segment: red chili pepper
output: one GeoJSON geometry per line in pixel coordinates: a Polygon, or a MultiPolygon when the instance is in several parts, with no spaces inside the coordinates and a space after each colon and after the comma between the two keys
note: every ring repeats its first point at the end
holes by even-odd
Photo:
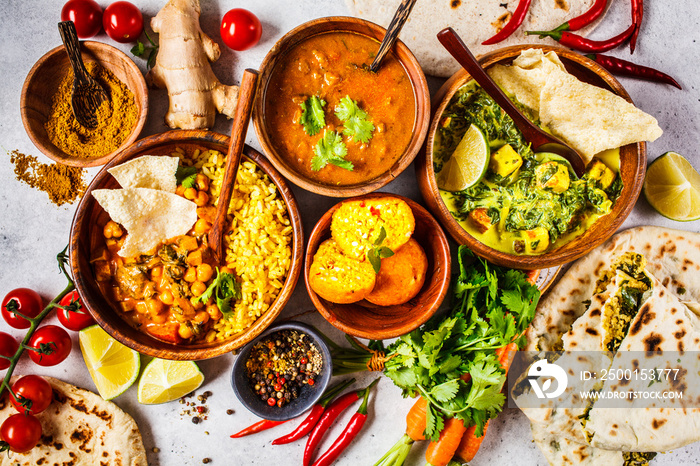
{"type": "Polygon", "coordinates": [[[332,401],[336,394],[355,382],[354,377],[347,381],[329,388],[324,395],[312,408],[309,414],[299,425],[296,429],[288,434],[273,440],[272,445],[286,444],[297,440],[308,434],[315,426],[328,405],[332,401]]]}
{"type": "Polygon", "coordinates": [[[622,59],[600,54],[588,54],[587,57],[593,60],[612,73],[618,75],[626,76],[654,82],[669,84],[678,88],[682,89],[679,83],[672,77],[662,72],[652,68],[636,64],[622,59]]]}
{"type": "Polygon", "coordinates": [[[532,31],[532,34],[537,34],[543,37],[550,37],[559,42],[563,45],[582,52],[597,53],[608,51],[617,47],[630,37],[633,33],[635,29],[635,25],[633,23],[630,27],[618,35],[606,40],[600,41],[591,40],[567,31],[532,31]]]}
{"type": "Polygon", "coordinates": [[[523,22],[528,12],[532,0],[520,0],[516,9],[509,21],[497,34],[483,42],[482,45],[490,45],[495,44],[504,40],[514,33],[523,22]]]}
{"type": "Polygon", "coordinates": [[[332,402],[327,409],[312,431],[307,441],[304,452],[303,459],[303,466],[310,466],[311,460],[316,448],[329,428],[337,417],[354,402],[364,395],[373,386],[379,381],[377,379],[365,389],[356,391],[350,392],[341,396],[332,402]]]}
{"type": "Polygon", "coordinates": [[[367,418],[367,409],[369,392],[372,387],[379,379],[377,379],[364,390],[363,401],[361,405],[351,419],[343,431],[329,448],[312,466],[328,466],[332,464],[348,446],[361,430],[367,418]]]}
{"type": "MultiPolygon", "coordinates": [[[[607,0],[595,0],[592,6],[585,12],[579,16],[567,21],[556,28],[547,32],[570,31],[576,31],[590,24],[602,15],[607,5],[607,0]]],[[[535,35],[540,33],[533,31],[527,31],[526,35],[535,35]]],[[[540,35],[540,39],[546,36],[540,35]]]]}
{"type": "Polygon", "coordinates": [[[271,428],[288,421],[278,421],[262,420],[242,430],[241,431],[230,436],[232,438],[238,438],[242,437],[263,431],[271,428]]]}
{"type": "Polygon", "coordinates": [[[644,11],[643,4],[643,0],[631,0],[632,16],[633,23],[635,28],[630,40],[630,53],[632,54],[635,49],[638,36],[643,18],[644,11]]]}

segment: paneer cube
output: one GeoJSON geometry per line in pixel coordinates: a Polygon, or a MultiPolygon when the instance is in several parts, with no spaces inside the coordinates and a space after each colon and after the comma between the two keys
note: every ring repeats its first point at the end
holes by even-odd
{"type": "Polygon", "coordinates": [[[484,233],[490,229],[493,225],[490,217],[488,214],[488,209],[484,208],[478,208],[471,211],[468,216],[473,224],[480,233],[484,233]]]}
{"type": "Polygon", "coordinates": [[[514,249],[516,253],[523,254],[537,254],[546,251],[550,243],[549,238],[549,233],[544,227],[538,227],[531,230],[520,231],[522,239],[514,240],[514,249]]]}
{"type": "Polygon", "coordinates": [[[589,165],[587,169],[589,179],[596,180],[599,184],[601,189],[606,190],[613,182],[616,176],[614,172],[604,163],[595,157],[589,165]]]}
{"type": "Polygon", "coordinates": [[[568,189],[570,184],[570,180],[568,168],[563,164],[552,161],[541,164],[535,168],[535,174],[537,187],[541,189],[550,189],[554,192],[558,193],[562,193],[568,189]]]}
{"type": "Polygon", "coordinates": [[[105,260],[99,260],[92,263],[95,271],[95,277],[96,281],[111,281],[111,274],[109,262],[105,260]]]}
{"type": "Polygon", "coordinates": [[[182,249],[189,251],[187,252],[196,250],[199,246],[195,237],[186,235],[180,238],[178,242],[178,246],[182,249]]]}
{"type": "Polygon", "coordinates": [[[506,144],[496,151],[490,158],[489,167],[491,171],[505,178],[515,172],[523,163],[522,157],[508,144],[506,144]]]}

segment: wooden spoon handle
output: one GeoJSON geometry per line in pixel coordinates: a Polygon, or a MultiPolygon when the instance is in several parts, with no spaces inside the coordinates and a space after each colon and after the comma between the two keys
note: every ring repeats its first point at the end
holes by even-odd
{"type": "Polygon", "coordinates": [[[217,263],[222,264],[225,258],[224,249],[224,229],[226,225],[228,208],[232,195],[244,145],[251,113],[259,75],[258,71],[246,68],[241,81],[237,106],[233,121],[229,147],[221,190],[219,196],[216,214],[208,238],[209,244],[213,251],[217,263]]]}
{"type": "Polygon", "coordinates": [[[527,128],[531,129],[526,136],[527,140],[532,143],[533,147],[537,147],[545,143],[549,142],[549,139],[543,139],[538,128],[535,127],[520,111],[505,94],[501,89],[491,78],[481,66],[471,52],[452,28],[449,27],[444,29],[437,34],[437,38],[452,56],[468,71],[471,76],[513,120],[516,126],[525,134],[527,128]]]}
{"type": "Polygon", "coordinates": [[[89,75],[85,67],[81,56],[79,39],[73,22],[71,21],[58,22],[58,27],[60,35],[66,49],[76,80],[82,83],[85,83],[89,81],[89,75]]]}
{"type": "Polygon", "coordinates": [[[387,29],[385,36],[380,45],[378,52],[370,66],[370,70],[373,72],[377,72],[381,62],[392,47],[398,38],[398,36],[417,0],[402,0],[402,1],[398,8],[387,29]]]}

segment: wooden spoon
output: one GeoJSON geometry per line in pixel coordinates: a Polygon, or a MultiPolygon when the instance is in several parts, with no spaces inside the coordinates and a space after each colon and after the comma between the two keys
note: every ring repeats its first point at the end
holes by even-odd
{"type": "Polygon", "coordinates": [[[469,73],[473,79],[477,82],[512,119],[527,141],[531,143],[532,150],[536,152],[550,152],[561,156],[569,162],[576,175],[580,178],[585,172],[585,164],[581,155],[574,149],[559,139],[545,132],[535,125],[525,116],[516,107],[496,83],[492,80],[454,30],[448,27],[437,34],[438,39],[448,51],[469,73]]]}
{"type": "Polygon", "coordinates": [[[377,72],[380,66],[381,62],[391,49],[398,38],[398,36],[417,0],[403,0],[399,6],[387,29],[387,31],[381,43],[377,53],[372,63],[369,68],[371,72],[377,72]]]}
{"type": "Polygon", "coordinates": [[[241,82],[237,106],[232,126],[229,149],[227,155],[224,175],[221,189],[218,200],[215,217],[208,238],[209,246],[212,250],[215,259],[218,264],[224,264],[225,260],[224,231],[227,221],[227,215],[243,150],[259,75],[258,70],[246,69],[241,82]]]}
{"type": "Polygon", "coordinates": [[[59,32],[67,52],[74,74],[74,79],[72,89],[71,104],[74,115],[79,124],[87,128],[95,128],[99,124],[96,114],[102,102],[110,100],[107,93],[93,77],[87,71],[82,59],[79,41],[73,21],[58,22],[59,32]]]}

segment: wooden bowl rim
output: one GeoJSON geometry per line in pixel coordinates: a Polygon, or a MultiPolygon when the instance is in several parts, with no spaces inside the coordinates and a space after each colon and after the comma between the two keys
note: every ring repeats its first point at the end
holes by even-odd
{"type": "Polygon", "coordinates": [[[54,48],[42,56],[32,67],[26,77],[22,87],[20,101],[20,113],[25,131],[37,149],[54,161],[69,166],[86,168],[104,165],[136,140],[140,134],[146,122],[149,107],[148,102],[148,91],[145,79],[138,67],[124,52],[111,45],[95,41],[80,41],[83,46],[91,52],[102,52],[112,54],[120,59],[134,76],[137,89],[132,91],[135,101],[139,92],[142,97],[137,103],[140,107],[139,117],[128,138],[118,147],[113,151],[97,158],[84,158],[70,155],[62,151],[52,144],[48,145],[43,144],[36,135],[29,124],[30,118],[26,104],[26,98],[32,81],[38,71],[51,59],[61,53],[65,54],[65,48],[62,44],[54,48]]]}
{"type": "MultiPolygon", "coordinates": [[[[157,339],[132,327],[118,315],[116,316],[121,326],[114,326],[102,317],[101,312],[93,307],[88,289],[86,274],[80,267],[79,242],[82,228],[91,228],[87,224],[90,219],[83,215],[95,201],[91,194],[106,178],[112,176],[106,170],[136,156],[146,155],[146,151],[160,147],[179,144],[208,145],[228,147],[230,140],[229,136],[211,131],[195,130],[173,130],[143,138],[128,147],[100,170],[88,187],[76,210],[71,227],[69,249],[71,269],[77,290],[84,299],[86,307],[98,324],[114,338],[125,345],[143,354],[166,359],[181,360],[198,360],[212,358],[240,348],[259,335],[271,325],[289,301],[298,281],[302,266],[304,242],[303,227],[297,202],[293,192],[282,176],[269,162],[265,157],[253,148],[246,145],[244,149],[245,156],[261,168],[276,186],[287,207],[290,221],[293,231],[291,262],[283,287],[267,311],[244,331],[233,338],[208,344],[188,345],[175,345],[157,339]],[[164,347],[158,348],[148,346],[134,339],[130,334],[141,335],[144,340],[156,342],[164,347]]],[[[110,304],[108,312],[116,312],[110,304]]]]}
{"type": "MultiPolygon", "coordinates": [[[[433,167],[433,146],[439,117],[444,111],[455,92],[472,77],[463,68],[448,79],[433,97],[433,114],[424,152],[416,171],[422,195],[442,224],[457,243],[468,245],[472,251],[498,265],[520,269],[544,269],[565,264],[581,257],[610,237],[620,226],[631,212],[641,192],[646,166],[646,142],[640,142],[622,147],[631,151],[633,146],[637,147],[628,163],[636,163],[637,167],[634,184],[624,186],[622,194],[615,204],[621,206],[621,210],[599,237],[586,237],[590,241],[587,246],[578,251],[571,249],[561,250],[565,247],[577,243],[587,236],[587,231],[556,249],[542,255],[515,255],[496,250],[478,241],[459,225],[447,208],[439,193],[433,167]],[[421,181],[427,182],[428,187],[424,187],[421,181]]],[[[615,77],[597,63],[578,53],[558,46],[526,44],[507,47],[487,53],[478,58],[484,68],[516,58],[524,50],[531,48],[541,49],[545,52],[554,51],[560,57],[587,69],[603,80],[611,91],[633,104],[631,97],[615,77]]]]}
{"type": "MultiPolygon", "coordinates": [[[[415,201],[397,194],[382,192],[374,192],[340,201],[333,206],[320,218],[309,236],[305,255],[304,274],[305,285],[310,298],[318,311],[330,324],[343,332],[356,337],[379,340],[393,338],[410,332],[426,322],[437,312],[448,292],[451,275],[451,256],[449,244],[446,236],[437,220],[431,215],[429,211],[415,201]],[[440,273],[432,274],[430,282],[438,283],[438,293],[432,302],[427,303],[426,310],[418,319],[411,322],[395,328],[376,330],[365,330],[351,327],[336,319],[328,309],[325,303],[310,286],[309,279],[309,272],[318,244],[312,252],[312,243],[319,243],[324,234],[330,230],[330,219],[335,211],[345,202],[383,197],[395,197],[407,202],[412,210],[419,211],[424,214],[430,226],[430,231],[436,239],[434,256],[440,263],[440,273]],[[325,222],[328,226],[324,227],[325,222]]],[[[426,276],[424,287],[429,283],[426,276]]]]}
{"type": "Polygon", "coordinates": [[[252,114],[255,130],[264,153],[272,163],[288,180],[307,191],[331,197],[346,197],[363,195],[381,188],[400,175],[413,161],[421,150],[430,125],[430,93],[425,75],[418,61],[408,47],[398,38],[395,44],[395,49],[405,55],[405,60],[398,59],[405,69],[412,86],[416,103],[416,114],[411,138],[404,152],[387,172],[373,179],[360,183],[344,186],[334,186],[311,180],[290,167],[276,152],[270,141],[266,125],[265,112],[265,97],[275,61],[289,50],[305,40],[316,35],[331,32],[352,32],[368,37],[365,33],[352,29],[351,26],[360,25],[384,36],[386,29],[372,22],[358,18],[342,16],[331,16],[308,21],[294,28],[277,41],[265,57],[260,68],[261,82],[257,90],[252,114]],[[328,23],[337,25],[337,29],[306,35],[307,31],[315,26],[328,23]],[[412,78],[411,73],[417,74],[418,80],[412,78]]]}

